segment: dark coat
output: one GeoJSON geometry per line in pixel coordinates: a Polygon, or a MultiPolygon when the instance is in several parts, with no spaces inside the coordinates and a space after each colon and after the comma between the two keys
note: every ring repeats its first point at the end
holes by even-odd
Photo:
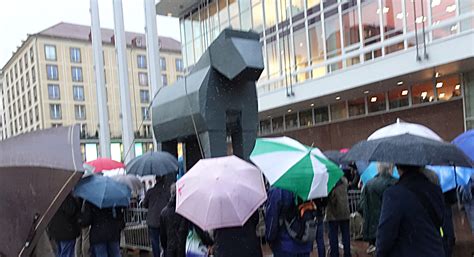
{"type": "Polygon", "coordinates": [[[312,252],[312,243],[301,243],[292,239],[288,233],[284,225],[280,225],[280,221],[285,218],[288,212],[292,210],[293,206],[291,205],[295,205],[295,196],[289,191],[277,188],[271,188],[268,193],[268,198],[266,206],[265,224],[266,228],[266,239],[272,250],[298,254],[304,254],[312,252]]]}
{"type": "MultiPolygon", "coordinates": [[[[170,176],[165,176],[167,177],[157,178],[157,182],[154,187],[146,192],[145,197],[143,203],[144,208],[148,208],[147,219],[147,226],[154,228],[160,228],[160,216],[162,211],[167,204],[171,194],[170,191],[170,187],[173,182],[170,178],[170,176]]],[[[173,179],[176,180],[176,178],[173,179]]]]}
{"type": "Polygon", "coordinates": [[[259,215],[257,210],[244,225],[243,227],[239,227],[218,229],[215,232],[215,257],[262,257],[262,250],[260,245],[260,241],[256,234],[256,228],[259,221],[259,215]]]}
{"type": "Polygon", "coordinates": [[[74,240],[79,236],[80,232],[80,226],[78,220],[80,212],[80,208],[77,200],[70,195],[68,195],[50,222],[48,231],[51,238],[57,241],[70,240],[74,240]]]}
{"type": "Polygon", "coordinates": [[[440,187],[430,182],[421,172],[413,172],[404,173],[397,184],[387,189],[384,194],[382,208],[379,225],[377,233],[376,252],[376,257],[443,257],[444,253],[442,239],[439,228],[435,223],[442,222],[444,211],[444,200],[440,187]],[[413,191],[417,191],[426,201],[425,202],[430,208],[425,207],[413,191]]]}
{"type": "Polygon", "coordinates": [[[99,208],[87,202],[84,207],[80,222],[84,227],[91,226],[90,233],[90,243],[95,244],[109,242],[115,242],[120,241],[120,237],[121,231],[125,226],[124,215],[124,209],[120,207],[99,209],[99,208]]]}
{"type": "Polygon", "coordinates": [[[379,222],[382,205],[383,195],[386,189],[395,184],[398,180],[387,174],[385,175],[378,175],[367,183],[363,189],[360,202],[360,206],[362,210],[362,214],[364,219],[363,228],[363,232],[364,240],[368,241],[375,240],[376,236],[377,229],[379,222]]]}
{"type": "Polygon", "coordinates": [[[175,198],[172,198],[165,208],[162,211],[160,217],[160,240],[162,248],[164,253],[164,257],[183,257],[185,256],[182,242],[184,238],[184,245],[186,239],[187,233],[183,235],[185,229],[180,229],[184,222],[185,221],[183,217],[175,212],[176,204],[175,198]]]}
{"type": "Polygon", "coordinates": [[[326,218],[325,216],[326,221],[333,221],[350,220],[350,211],[348,197],[348,182],[346,178],[342,177],[336,185],[331,192],[328,197],[328,201],[326,211],[326,218]]]}

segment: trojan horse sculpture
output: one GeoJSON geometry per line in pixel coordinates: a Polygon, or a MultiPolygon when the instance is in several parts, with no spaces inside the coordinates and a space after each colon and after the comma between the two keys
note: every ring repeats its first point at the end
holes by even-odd
{"type": "Polygon", "coordinates": [[[245,32],[226,29],[213,42],[194,67],[191,73],[184,79],[179,80],[173,85],[163,88],[157,96],[153,106],[153,124],[156,141],[161,143],[163,150],[176,154],[178,141],[184,143],[184,151],[186,164],[188,168],[200,159],[202,154],[205,158],[223,156],[227,155],[227,138],[231,138],[233,153],[244,159],[248,159],[256,140],[258,124],[258,108],[256,88],[256,83],[264,68],[261,46],[258,34],[251,32],[245,32]]]}

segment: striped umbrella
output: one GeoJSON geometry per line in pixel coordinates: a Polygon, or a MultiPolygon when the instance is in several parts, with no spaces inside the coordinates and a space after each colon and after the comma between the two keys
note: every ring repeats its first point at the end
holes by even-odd
{"type": "Polygon", "coordinates": [[[257,139],[256,145],[250,157],[253,162],[259,167],[272,186],[287,190],[292,192],[299,196],[304,200],[312,199],[322,197],[326,197],[343,174],[342,170],[335,164],[325,157],[319,149],[304,145],[293,139],[288,137],[279,137],[277,138],[263,138],[257,139]]]}

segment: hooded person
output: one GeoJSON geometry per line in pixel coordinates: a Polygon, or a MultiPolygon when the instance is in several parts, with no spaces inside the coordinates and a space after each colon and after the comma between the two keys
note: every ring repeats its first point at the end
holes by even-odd
{"type": "Polygon", "coordinates": [[[393,164],[383,163],[377,163],[378,174],[366,184],[362,191],[360,203],[364,220],[363,227],[363,236],[364,240],[369,242],[369,248],[367,249],[367,253],[371,253],[375,251],[376,233],[379,222],[382,205],[383,195],[386,189],[393,185],[398,181],[392,176],[394,167],[393,164]]]}
{"type": "Polygon", "coordinates": [[[185,250],[183,246],[182,242],[187,235],[181,235],[182,233],[179,229],[181,225],[182,227],[185,220],[182,216],[176,213],[176,186],[174,182],[170,188],[170,199],[168,203],[161,213],[160,218],[160,239],[161,245],[163,249],[163,257],[185,257],[185,250]]]}
{"type": "Polygon", "coordinates": [[[376,240],[376,257],[396,257],[400,256],[409,257],[445,257],[443,246],[443,233],[441,228],[444,222],[444,215],[445,209],[444,198],[440,187],[429,180],[423,172],[423,167],[404,165],[396,165],[401,178],[396,184],[385,191],[383,198],[381,213],[376,240]]]}
{"type": "Polygon", "coordinates": [[[162,211],[166,206],[170,198],[170,185],[176,181],[176,174],[170,174],[163,176],[156,176],[156,182],[153,188],[149,189],[146,193],[143,202],[143,206],[148,209],[147,219],[147,223],[149,232],[149,236],[151,241],[153,254],[154,257],[160,257],[161,250],[160,245],[160,216],[162,211]]]}

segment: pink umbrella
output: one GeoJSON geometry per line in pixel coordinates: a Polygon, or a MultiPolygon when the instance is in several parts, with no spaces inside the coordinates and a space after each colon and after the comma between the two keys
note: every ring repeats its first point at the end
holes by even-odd
{"type": "Polygon", "coordinates": [[[202,159],[187,173],[177,182],[177,199],[176,212],[180,214],[201,228],[206,231],[219,228],[243,226],[250,217],[267,198],[262,173],[253,165],[235,156],[206,159],[202,159]]]}

